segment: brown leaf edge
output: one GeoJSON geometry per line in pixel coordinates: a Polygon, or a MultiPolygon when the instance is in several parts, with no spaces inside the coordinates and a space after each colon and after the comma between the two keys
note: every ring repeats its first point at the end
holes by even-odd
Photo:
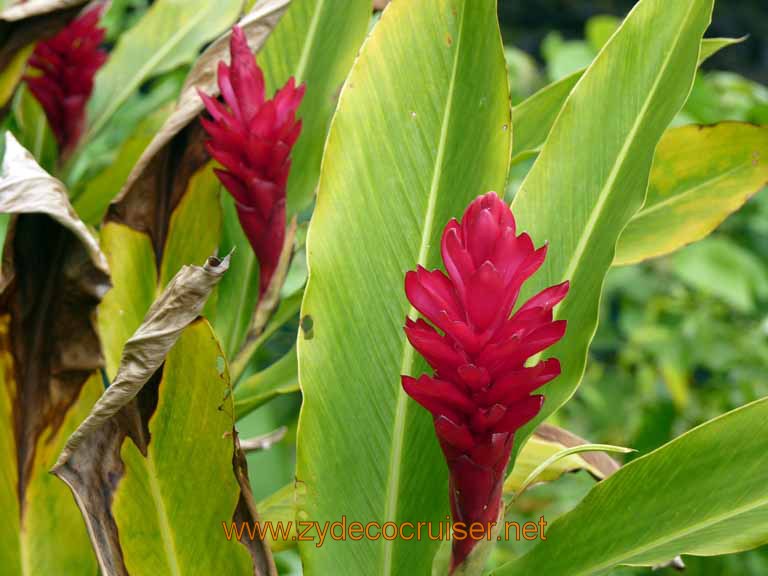
{"type": "Polygon", "coordinates": [[[43,170],[11,133],[4,135],[5,152],[0,167],[0,213],[11,215],[3,252],[2,268],[0,272],[0,314],[10,329],[8,345],[13,356],[14,374],[16,385],[13,426],[17,445],[19,499],[23,504],[25,487],[31,475],[35,449],[41,433],[57,431],[69,410],[79,397],[83,385],[93,372],[104,366],[95,320],[96,307],[110,287],[108,264],[93,235],[78,218],[69,202],[66,187],[43,170]]]}
{"type": "MultiPolygon", "coordinates": [[[[562,428],[548,424],[541,424],[535,431],[533,435],[543,440],[559,444],[566,448],[571,448],[590,443],[588,441],[562,428]]],[[[601,452],[586,452],[578,454],[578,456],[592,466],[599,474],[595,474],[594,471],[588,470],[591,475],[597,480],[603,480],[613,474],[621,467],[620,463],[605,453],[601,452]]]]}

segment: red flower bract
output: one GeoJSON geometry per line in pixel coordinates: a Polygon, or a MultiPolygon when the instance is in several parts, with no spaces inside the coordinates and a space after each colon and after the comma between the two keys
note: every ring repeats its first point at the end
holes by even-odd
{"type": "Polygon", "coordinates": [[[218,81],[224,103],[199,92],[212,119],[201,118],[202,125],[211,138],[206,144],[208,151],[225,169],[215,169],[219,179],[235,200],[240,223],[260,263],[260,296],[266,290],[276,267],[283,246],[286,222],[285,205],[286,186],[291,163],[290,152],[300,133],[301,121],[294,118],[304,93],[304,86],[295,87],[294,79],[290,78],[285,86],[277,92],[272,100],[265,100],[263,75],[250,50],[244,32],[239,28],[234,26],[230,42],[231,65],[219,62],[218,81]]]}
{"type": "MultiPolygon", "coordinates": [[[[546,246],[536,250],[528,234],[516,235],[515,219],[507,206],[492,192],[479,197],[469,205],[461,221],[451,220],[444,229],[441,251],[447,274],[439,270],[428,271],[420,266],[406,275],[405,288],[409,301],[428,321],[406,319],[405,332],[410,343],[427,361],[435,371],[433,376],[402,376],[402,386],[411,397],[432,413],[437,437],[447,460],[450,476],[450,500],[454,522],[481,523],[485,526],[498,520],[505,471],[509,460],[515,431],[537,415],[545,399],[531,393],[560,374],[560,364],[555,358],[526,367],[527,360],[558,341],[565,333],[566,321],[553,321],[553,307],[565,297],[569,286],[567,282],[543,290],[521,306],[512,314],[521,286],[545,262],[546,246]]],[[[464,561],[477,542],[469,538],[453,542],[452,569],[464,561]]]]}
{"type": "Polygon", "coordinates": [[[52,38],[37,44],[28,63],[31,68],[38,71],[39,75],[24,77],[29,88],[42,107],[64,157],[77,143],[82,133],[85,121],[85,108],[93,89],[93,77],[107,59],[106,52],[98,48],[104,39],[105,30],[97,26],[104,6],[100,5],[82,14],[52,38]]]}

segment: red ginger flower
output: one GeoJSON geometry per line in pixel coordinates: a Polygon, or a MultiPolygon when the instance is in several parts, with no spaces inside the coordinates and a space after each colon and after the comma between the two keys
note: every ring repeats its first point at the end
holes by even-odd
{"type": "Polygon", "coordinates": [[[106,30],[97,26],[104,6],[101,5],[82,14],[52,38],[37,44],[28,62],[30,67],[38,71],[39,75],[25,77],[28,87],[43,109],[63,155],[67,154],[77,143],[82,134],[85,123],[85,108],[93,89],[95,74],[107,59],[107,53],[99,48],[104,39],[106,30]]]}
{"type": "Polygon", "coordinates": [[[218,83],[225,103],[198,92],[213,120],[201,118],[202,125],[211,139],[206,143],[207,151],[225,168],[215,170],[223,185],[235,199],[240,222],[260,264],[260,296],[264,293],[276,268],[284,242],[286,222],[285,204],[286,186],[291,163],[290,152],[300,133],[301,121],[295,119],[295,113],[301,102],[305,89],[304,85],[296,87],[293,78],[269,100],[265,101],[264,77],[248,46],[245,35],[239,27],[233,27],[230,46],[231,67],[220,61],[218,69],[218,83]]]}
{"type": "MultiPolygon", "coordinates": [[[[406,319],[405,332],[410,343],[427,361],[435,371],[434,376],[402,377],[402,386],[411,397],[432,413],[437,436],[449,466],[451,507],[454,522],[481,523],[485,527],[498,520],[505,471],[509,460],[515,432],[538,414],[545,399],[540,395],[530,396],[533,391],[559,375],[561,367],[556,359],[549,359],[527,368],[526,360],[557,342],[565,333],[566,321],[553,321],[553,307],[567,295],[568,282],[542,290],[511,314],[522,284],[545,262],[546,245],[536,251],[528,234],[516,235],[515,220],[508,206],[492,192],[476,198],[467,209],[460,223],[453,219],[446,225],[442,238],[441,253],[448,275],[439,270],[428,271],[420,266],[406,275],[405,290],[411,305],[430,321],[406,319]]],[[[467,538],[453,543],[452,570],[464,561],[477,542],[467,538]]]]}

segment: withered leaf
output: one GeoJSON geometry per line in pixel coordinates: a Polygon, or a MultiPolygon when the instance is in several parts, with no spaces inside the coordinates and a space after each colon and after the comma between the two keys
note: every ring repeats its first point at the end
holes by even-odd
{"type": "Polygon", "coordinates": [[[9,454],[5,465],[12,471],[0,479],[0,499],[15,512],[10,522],[18,522],[15,537],[20,539],[18,550],[29,549],[14,558],[0,557],[0,561],[11,575],[24,562],[32,573],[86,570],[95,564],[84,528],[69,494],[58,485],[50,483],[47,471],[69,430],[86,414],[101,385],[99,373],[103,360],[95,325],[96,306],[109,288],[108,264],[94,237],[74,213],[63,184],[45,172],[9,132],[4,137],[5,152],[0,167],[0,212],[11,215],[4,247],[0,284],[0,356],[2,363],[0,386],[0,445],[13,447],[15,454],[9,454]],[[71,538],[65,546],[50,529],[52,525],[67,531],[71,538]],[[13,492],[13,500],[4,501],[13,492]]]}
{"type": "MultiPolygon", "coordinates": [[[[570,448],[590,443],[588,441],[565,429],[548,424],[542,424],[535,430],[534,434],[537,438],[559,444],[566,448],[570,448]]],[[[603,480],[618,470],[621,466],[618,461],[603,452],[586,452],[579,454],[579,457],[591,465],[593,469],[589,472],[594,475],[597,480],[603,480]]]]}
{"type": "Polygon", "coordinates": [[[125,345],[119,370],[113,382],[97,401],[89,415],[69,438],[52,472],[69,485],[86,521],[102,572],[109,575],[128,574],[115,519],[112,512],[113,498],[125,473],[125,463],[120,454],[124,442],[132,442],[146,457],[150,442],[149,423],[157,401],[160,368],[169,352],[187,327],[197,318],[211,292],[229,266],[229,257],[222,259],[212,257],[202,266],[185,266],[175,276],[149,310],[142,324],[125,345]]]}

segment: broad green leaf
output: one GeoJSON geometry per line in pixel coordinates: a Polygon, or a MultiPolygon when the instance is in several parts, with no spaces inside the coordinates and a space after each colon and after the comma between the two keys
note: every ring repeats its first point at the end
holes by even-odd
{"type": "Polygon", "coordinates": [[[700,426],[649,454],[633,461],[594,488],[575,509],[556,520],[547,531],[545,539],[526,555],[494,572],[496,576],[555,574],[562,576],[601,574],[618,564],[653,565],[665,562],[680,554],[707,556],[734,553],[768,543],[768,453],[765,449],[765,439],[768,434],[768,399],[763,399],[723,415],[700,426]]]}
{"type": "MultiPolygon", "coordinates": [[[[542,464],[565,450],[587,445],[587,441],[564,430],[547,424],[542,424],[530,437],[518,454],[513,469],[504,482],[504,495],[519,493],[525,482],[542,464]]],[[[573,454],[557,459],[544,468],[537,476],[537,482],[552,482],[568,472],[584,470],[597,479],[602,480],[618,470],[620,464],[603,453],[585,453],[583,454],[573,454]]]]}
{"type": "Polygon", "coordinates": [[[167,116],[168,110],[161,109],[147,116],[136,128],[129,138],[123,143],[114,159],[104,170],[94,177],[88,180],[82,192],[73,199],[73,204],[80,217],[86,222],[95,226],[102,220],[111,201],[127,178],[132,168],[167,116]]]}
{"type": "MultiPolygon", "coordinates": [[[[513,143],[512,164],[520,161],[539,151],[571,91],[586,70],[579,70],[543,88],[538,92],[516,106],[512,109],[513,143]]],[[[726,38],[710,38],[702,40],[699,58],[699,64],[720,50],[728,46],[742,42],[745,38],[734,39],[726,38]]]]}
{"type": "MultiPolygon", "coordinates": [[[[440,521],[448,514],[447,472],[428,413],[403,394],[400,374],[418,374],[427,369],[404,338],[402,327],[406,314],[411,314],[402,288],[405,271],[421,264],[432,268],[439,264],[439,237],[449,218],[459,216],[473,198],[489,190],[503,190],[509,156],[509,93],[494,0],[415,0],[390,4],[369,36],[345,84],[326,144],[316,206],[307,241],[309,280],[302,308],[301,332],[298,340],[299,372],[304,402],[299,424],[297,478],[306,488],[308,497],[300,513],[315,521],[336,521],[343,515],[360,522],[440,521]]],[[[305,574],[428,574],[437,541],[394,541],[326,542],[319,548],[310,543],[299,543],[305,574]]]]}
{"type": "Polygon", "coordinates": [[[251,376],[242,381],[235,390],[235,412],[238,420],[278,395],[299,391],[297,359],[295,346],[284,356],[266,369],[251,376]]]}
{"type": "Polygon", "coordinates": [[[171,215],[168,227],[168,235],[162,253],[163,257],[159,275],[160,286],[164,287],[183,265],[192,262],[202,262],[209,255],[215,252],[219,241],[221,230],[221,216],[219,200],[220,185],[214,172],[212,164],[208,163],[190,177],[185,193],[171,215]],[[190,241],[190,233],[194,234],[194,241],[190,241]]]}
{"type": "Polygon", "coordinates": [[[107,377],[111,380],[116,376],[124,345],[140,325],[156,295],[158,275],[151,240],[147,234],[114,222],[106,222],[100,232],[101,248],[110,263],[113,287],[105,296],[99,308],[98,323],[106,364],[107,377]]]}
{"type": "Polygon", "coordinates": [[[528,231],[536,244],[549,243],[547,261],[522,290],[520,302],[544,288],[568,279],[571,285],[569,295],[553,315],[568,322],[566,336],[548,352],[562,362],[562,374],[542,389],[546,401],[541,412],[517,437],[518,444],[539,424],[573,395],[583,375],[587,350],[597,326],[599,302],[604,278],[613,260],[615,243],[626,224],[642,205],[655,149],[663,133],[688,96],[697,67],[701,38],[710,20],[714,0],[700,0],[671,4],[663,0],[640,0],[573,89],[556,120],[540,154],[511,205],[520,230],[528,231]]]}
{"type": "Polygon", "coordinates": [[[193,61],[201,47],[215,38],[235,22],[243,6],[243,0],[218,0],[214,3],[207,0],[157,0],[136,25],[120,37],[106,64],[96,75],[94,90],[88,108],[88,126],[83,139],[84,144],[96,135],[107,125],[114,114],[147,79],[193,61]]]}
{"type": "Polygon", "coordinates": [[[614,265],[630,264],[669,253],[706,236],[768,183],[768,127],[734,123],[725,123],[713,126],[687,126],[667,131],[657,148],[645,203],[623,232],[617,245],[614,265]]]}
{"type": "Polygon", "coordinates": [[[235,541],[228,541],[221,533],[221,522],[232,518],[241,492],[232,471],[233,446],[230,434],[233,425],[231,403],[222,410],[221,405],[229,385],[227,375],[220,372],[216,359],[222,355],[210,328],[200,321],[185,331],[166,359],[156,410],[149,423],[150,442],[145,456],[129,438],[123,439],[120,455],[126,469],[114,495],[112,508],[128,573],[135,576],[165,574],[252,574],[251,560],[246,548],[235,541]]]}
{"type": "Polygon", "coordinates": [[[302,121],[302,133],[293,150],[287,195],[288,216],[305,208],[314,196],[320,171],[320,162],[330,119],[335,108],[338,94],[367,31],[371,13],[371,0],[294,0],[258,56],[258,61],[265,73],[266,93],[270,95],[285,84],[292,75],[298,84],[306,83],[306,93],[297,114],[302,121]]]}

